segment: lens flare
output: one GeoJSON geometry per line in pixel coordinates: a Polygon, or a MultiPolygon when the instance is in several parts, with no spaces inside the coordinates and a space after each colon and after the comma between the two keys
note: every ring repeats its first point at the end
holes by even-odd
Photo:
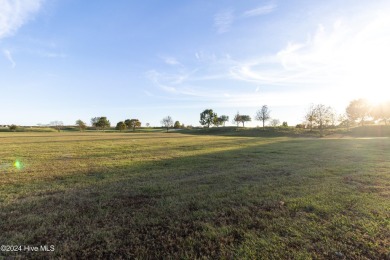
{"type": "Polygon", "coordinates": [[[14,162],[14,167],[19,170],[23,168],[23,165],[21,161],[17,160],[14,162]]]}

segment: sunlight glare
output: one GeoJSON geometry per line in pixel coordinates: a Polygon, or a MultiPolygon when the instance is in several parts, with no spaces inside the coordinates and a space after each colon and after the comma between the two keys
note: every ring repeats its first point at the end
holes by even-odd
{"type": "Polygon", "coordinates": [[[17,160],[14,162],[14,167],[19,170],[23,168],[23,165],[21,161],[17,160]]]}

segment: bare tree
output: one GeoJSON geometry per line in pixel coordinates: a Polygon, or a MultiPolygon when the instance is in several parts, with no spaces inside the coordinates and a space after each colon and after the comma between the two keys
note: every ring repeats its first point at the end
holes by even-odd
{"type": "Polygon", "coordinates": [[[61,121],[54,121],[50,122],[50,125],[55,128],[59,133],[60,131],[63,126],[63,122],[61,121]]]}
{"type": "Polygon", "coordinates": [[[170,127],[173,127],[173,119],[169,116],[165,117],[161,120],[161,122],[162,126],[167,129],[167,133],[168,132],[170,127]]]}
{"type": "Polygon", "coordinates": [[[272,119],[270,122],[270,126],[275,127],[279,126],[280,125],[280,121],[277,119],[272,119]]]}
{"type": "Polygon", "coordinates": [[[263,129],[266,121],[270,119],[270,111],[267,105],[263,105],[261,109],[257,111],[255,118],[256,120],[264,122],[263,123],[263,129]]]}
{"type": "Polygon", "coordinates": [[[314,104],[311,104],[308,109],[306,113],[305,118],[306,122],[309,124],[310,130],[311,132],[313,128],[313,125],[315,122],[316,121],[315,108],[314,104]]]}
{"type": "Polygon", "coordinates": [[[326,106],[322,104],[317,104],[319,105],[314,106],[314,119],[318,126],[319,127],[321,136],[323,136],[323,128],[328,125],[331,121],[332,116],[333,114],[333,110],[330,106],[326,106]]]}
{"type": "Polygon", "coordinates": [[[350,127],[350,123],[351,123],[347,115],[346,114],[343,114],[339,115],[339,116],[337,120],[339,122],[338,126],[341,127],[347,127],[347,129],[348,131],[350,127]]]}

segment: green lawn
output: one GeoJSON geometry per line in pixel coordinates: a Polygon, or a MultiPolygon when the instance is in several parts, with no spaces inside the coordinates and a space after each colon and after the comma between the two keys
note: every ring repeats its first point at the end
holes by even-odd
{"type": "Polygon", "coordinates": [[[327,259],[385,259],[390,257],[390,138],[338,139],[287,137],[251,137],[184,134],[177,133],[0,133],[0,245],[54,245],[54,252],[0,252],[0,256],[71,258],[192,258],[327,259]]]}

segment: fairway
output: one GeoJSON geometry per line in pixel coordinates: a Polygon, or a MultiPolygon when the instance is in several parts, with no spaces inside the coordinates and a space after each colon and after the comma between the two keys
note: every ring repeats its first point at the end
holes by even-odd
{"type": "Polygon", "coordinates": [[[0,256],[19,256],[31,258],[51,257],[56,258],[189,258],[226,258],[357,259],[385,259],[390,257],[390,138],[369,139],[339,138],[255,137],[196,135],[178,133],[120,133],[86,132],[82,133],[0,133],[0,245],[23,246],[0,252],[0,256]],[[41,250],[34,252],[24,246],[39,247],[54,246],[52,253],[41,250]]]}

